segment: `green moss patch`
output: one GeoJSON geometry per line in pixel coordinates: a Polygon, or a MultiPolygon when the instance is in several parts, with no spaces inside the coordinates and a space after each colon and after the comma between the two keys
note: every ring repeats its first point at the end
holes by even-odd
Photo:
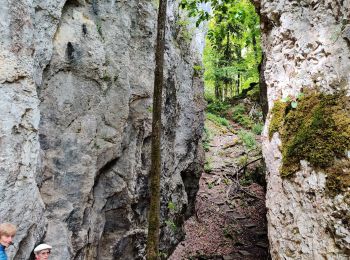
{"type": "Polygon", "coordinates": [[[345,191],[349,186],[350,188],[350,160],[342,159],[344,160],[336,160],[334,164],[328,169],[327,170],[327,190],[329,194],[335,195],[340,191],[345,191]]]}
{"type": "Polygon", "coordinates": [[[343,190],[350,186],[350,180],[349,173],[344,172],[344,168],[350,164],[346,152],[350,150],[350,99],[344,94],[337,94],[333,95],[308,91],[302,99],[298,101],[296,108],[292,108],[290,104],[279,101],[275,102],[274,108],[272,110],[272,118],[269,130],[270,138],[274,132],[279,131],[282,142],[282,156],[283,154],[281,173],[282,176],[290,176],[300,169],[300,160],[307,160],[315,169],[323,169],[327,174],[327,186],[330,191],[343,190]]]}
{"type": "Polygon", "coordinates": [[[286,113],[287,104],[284,102],[280,101],[276,101],[272,110],[272,115],[273,115],[272,119],[270,123],[269,130],[269,135],[270,139],[271,139],[274,132],[278,132],[279,130],[283,125],[284,120],[286,113]]]}

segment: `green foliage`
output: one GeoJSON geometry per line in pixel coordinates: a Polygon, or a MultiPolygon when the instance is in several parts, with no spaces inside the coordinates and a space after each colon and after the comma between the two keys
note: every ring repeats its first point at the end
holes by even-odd
{"type": "Polygon", "coordinates": [[[208,119],[213,122],[219,125],[225,126],[229,126],[230,125],[228,120],[222,117],[220,117],[214,114],[208,112],[206,113],[207,119],[208,119]]]}
{"type": "Polygon", "coordinates": [[[214,182],[208,182],[207,185],[208,189],[212,189],[215,185],[214,182]]]}
{"type": "Polygon", "coordinates": [[[247,148],[251,150],[252,149],[256,148],[257,144],[255,138],[255,137],[251,132],[243,130],[240,130],[238,133],[239,138],[241,139],[243,143],[247,148]]]}
{"type": "Polygon", "coordinates": [[[308,91],[303,98],[299,101],[295,109],[288,109],[287,104],[276,100],[272,115],[271,125],[269,130],[270,134],[277,130],[280,134],[282,142],[282,156],[283,154],[281,173],[282,176],[290,176],[300,169],[300,160],[307,160],[315,169],[325,169],[329,174],[327,180],[327,186],[330,191],[343,190],[350,186],[350,176],[349,172],[345,170],[350,163],[346,152],[350,150],[350,98],[344,94],[340,93],[333,95],[308,91]]]}
{"type": "Polygon", "coordinates": [[[173,222],[175,221],[170,220],[166,220],[165,223],[174,233],[177,229],[177,227],[175,223],[173,222]]]}
{"type": "Polygon", "coordinates": [[[189,44],[191,41],[193,36],[194,30],[190,28],[190,23],[188,19],[184,18],[179,18],[176,22],[176,26],[175,31],[177,36],[177,40],[182,43],[189,44]]]}
{"type": "Polygon", "coordinates": [[[216,102],[209,103],[206,109],[208,112],[214,114],[219,115],[223,115],[226,110],[230,108],[230,104],[225,102],[215,101],[216,102]]]}
{"type": "Polygon", "coordinates": [[[210,157],[208,158],[207,159],[204,165],[204,170],[206,173],[210,173],[212,170],[211,159],[210,157]]]}
{"type": "Polygon", "coordinates": [[[168,256],[165,252],[159,251],[158,256],[160,259],[167,259],[168,257],[168,256]]]}
{"type": "Polygon", "coordinates": [[[251,90],[247,92],[247,96],[252,100],[256,102],[259,102],[260,96],[260,89],[259,84],[256,84],[254,88],[251,90]]]}
{"type": "Polygon", "coordinates": [[[248,186],[252,184],[253,182],[253,181],[250,177],[249,175],[242,177],[239,182],[240,182],[240,185],[244,186],[248,186]]]}
{"type": "Polygon", "coordinates": [[[193,76],[196,77],[201,76],[203,73],[204,68],[200,65],[194,65],[193,68],[193,76]]]}
{"type": "Polygon", "coordinates": [[[252,119],[247,115],[245,114],[246,112],[246,110],[243,104],[239,104],[232,108],[232,119],[236,122],[240,124],[244,127],[246,128],[250,128],[252,127],[254,123],[252,119]]]}
{"type": "Polygon", "coordinates": [[[208,88],[206,88],[204,93],[204,97],[205,99],[209,104],[215,102],[216,100],[215,93],[209,89],[208,91],[208,88]]]}
{"type": "Polygon", "coordinates": [[[259,17],[256,13],[254,7],[249,0],[217,1],[204,1],[210,2],[213,10],[212,15],[210,16],[198,8],[199,1],[186,0],[182,2],[182,6],[188,11],[190,16],[196,17],[199,22],[206,20],[210,17],[209,26],[203,58],[205,69],[204,75],[206,90],[212,96],[219,100],[224,100],[228,97],[237,96],[253,82],[259,82],[259,78],[258,65],[260,64],[261,56],[259,17]]]}
{"type": "Polygon", "coordinates": [[[203,143],[203,145],[204,151],[208,152],[209,151],[209,147],[210,141],[212,137],[212,133],[210,131],[207,127],[204,127],[203,143]]]}
{"type": "Polygon", "coordinates": [[[246,113],[246,109],[244,105],[242,104],[241,104],[234,106],[232,109],[232,115],[234,119],[240,117],[240,116],[245,114],[246,113]]]}
{"type": "Polygon", "coordinates": [[[107,72],[105,72],[102,79],[107,82],[110,81],[111,81],[112,78],[111,77],[107,72]]]}
{"type": "Polygon", "coordinates": [[[228,178],[224,178],[223,181],[225,184],[226,186],[227,184],[227,186],[231,184],[231,180],[228,178]]]}
{"type": "Polygon", "coordinates": [[[175,210],[176,212],[176,206],[174,202],[170,201],[168,203],[168,208],[169,210],[174,212],[175,210]]]}
{"type": "Polygon", "coordinates": [[[242,116],[236,119],[242,126],[246,128],[250,128],[252,127],[254,123],[252,119],[248,116],[246,115],[242,115],[242,116]]]}
{"type": "Polygon", "coordinates": [[[252,130],[256,135],[260,135],[262,133],[263,127],[264,125],[261,123],[255,123],[252,128],[252,130]]]}
{"type": "Polygon", "coordinates": [[[304,93],[300,93],[296,96],[288,95],[288,96],[280,100],[283,101],[281,102],[287,103],[287,107],[289,106],[294,109],[297,107],[298,103],[298,101],[299,101],[304,97],[304,93]]]}
{"type": "Polygon", "coordinates": [[[238,159],[238,164],[239,166],[243,166],[247,164],[248,160],[248,155],[242,155],[244,156],[240,156],[238,159]]]}

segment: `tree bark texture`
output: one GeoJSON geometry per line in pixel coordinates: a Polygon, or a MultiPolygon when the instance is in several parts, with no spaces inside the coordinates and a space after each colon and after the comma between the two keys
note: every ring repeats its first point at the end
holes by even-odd
{"type": "Polygon", "coordinates": [[[155,58],[155,75],[154,84],[153,107],[152,134],[151,162],[150,179],[150,197],[149,220],[147,244],[147,259],[150,260],[158,259],[160,218],[160,190],[161,168],[161,123],[162,101],[163,75],[164,56],[165,36],[165,26],[166,16],[167,0],[160,0],[159,3],[157,29],[157,34],[155,58]]]}

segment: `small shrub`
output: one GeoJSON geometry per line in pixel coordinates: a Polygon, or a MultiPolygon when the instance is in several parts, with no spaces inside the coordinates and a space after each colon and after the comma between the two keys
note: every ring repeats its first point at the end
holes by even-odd
{"type": "Polygon", "coordinates": [[[176,206],[174,202],[170,201],[168,203],[168,209],[171,211],[176,211],[176,206]]]}
{"type": "Polygon", "coordinates": [[[229,109],[230,105],[230,104],[224,102],[220,102],[216,101],[216,102],[209,103],[207,107],[207,111],[210,113],[218,115],[223,115],[225,111],[229,109]]]}
{"type": "Polygon", "coordinates": [[[246,128],[250,128],[252,127],[254,123],[253,120],[248,116],[244,115],[237,120],[239,124],[240,124],[244,127],[246,128]]]}
{"type": "Polygon", "coordinates": [[[247,96],[251,98],[250,99],[257,102],[258,101],[259,101],[260,96],[260,92],[259,85],[255,85],[258,87],[254,87],[252,90],[248,91],[247,96]]]}
{"type": "Polygon", "coordinates": [[[243,166],[247,164],[248,160],[248,156],[246,155],[242,155],[244,156],[240,156],[238,160],[238,164],[239,166],[243,166]]]}
{"type": "Polygon", "coordinates": [[[208,158],[207,159],[204,165],[204,170],[206,173],[210,173],[212,170],[211,159],[210,157],[208,158]]]}
{"type": "Polygon", "coordinates": [[[186,19],[180,19],[176,21],[176,33],[179,43],[182,42],[186,44],[188,44],[191,42],[193,35],[194,32],[193,29],[189,29],[190,21],[186,19]]]}
{"type": "Polygon", "coordinates": [[[203,140],[202,145],[203,143],[203,149],[207,152],[209,151],[209,147],[212,136],[212,134],[208,128],[206,127],[204,127],[204,131],[203,140]]]}
{"type": "Polygon", "coordinates": [[[208,189],[212,189],[215,185],[214,186],[214,182],[209,182],[208,184],[207,182],[208,189]]]}
{"type": "Polygon", "coordinates": [[[246,110],[243,104],[241,104],[234,106],[232,109],[232,116],[234,119],[240,116],[245,114],[246,112],[246,110]]]}
{"type": "Polygon", "coordinates": [[[176,223],[175,225],[174,221],[170,220],[166,220],[165,223],[173,232],[175,232],[177,228],[176,223]]]}
{"type": "Polygon", "coordinates": [[[226,119],[211,113],[207,113],[206,116],[207,114],[207,119],[208,119],[217,124],[225,126],[229,126],[229,121],[226,119]]]}
{"type": "Polygon", "coordinates": [[[240,124],[244,127],[247,128],[251,128],[254,123],[252,119],[247,115],[246,114],[246,110],[243,104],[239,104],[232,108],[232,119],[236,122],[240,124]]]}
{"type": "Polygon", "coordinates": [[[225,185],[228,185],[226,186],[230,185],[231,181],[230,179],[226,178],[224,178],[223,183],[224,181],[225,185]]]}
{"type": "Polygon", "coordinates": [[[169,256],[165,253],[161,251],[159,251],[158,256],[160,259],[167,259],[168,257],[169,256]]]}
{"type": "Polygon", "coordinates": [[[257,145],[255,138],[255,136],[250,132],[242,130],[241,129],[238,133],[239,138],[243,141],[244,145],[249,149],[254,149],[257,145]]]}
{"type": "Polygon", "coordinates": [[[204,94],[204,98],[207,102],[209,104],[213,103],[213,101],[214,103],[216,99],[215,97],[215,93],[211,91],[206,90],[204,94]]]}
{"type": "Polygon", "coordinates": [[[257,123],[253,125],[252,130],[255,134],[260,135],[263,129],[263,124],[261,123],[257,123]]]}
{"type": "Polygon", "coordinates": [[[210,148],[209,147],[209,142],[207,142],[203,141],[203,148],[205,152],[208,152],[210,148]]]}
{"type": "Polygon", "coordinates": [[[193,74],[196,78],[197,77],[203,74],[203,72],[204,68],[200,65],[194,65],[193,68],[193,74]]]}
{"type": "Polygon", "coordinates": [[[244,186],[248,186],[252,184],[253,182],[253,180],[249,177],[251,176],[246,176],[243,178],[241,178],[239,182],[240,182],[240,185],[244,186]]]}

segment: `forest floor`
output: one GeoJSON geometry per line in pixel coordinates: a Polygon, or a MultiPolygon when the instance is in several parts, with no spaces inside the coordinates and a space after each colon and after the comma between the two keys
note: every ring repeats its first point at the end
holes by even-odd
{"type": "Polygon", "coordinates": [[[169,259],[173,260],[188,259],[207,259],[262,260],[269,259],[266,216],[263,163],[261,157],[261,135],[254,136],[256,143],[254,149],[248,149],[237,133],[242,127],[231,122],[228,128],[207,119],[206,128],[210,133],[209,144],[206,153],[205,171],[201,177],[196,200],[195,214],[186,221],[184,227],[186,233],[185,240],[179,244],[169,259]]]}

